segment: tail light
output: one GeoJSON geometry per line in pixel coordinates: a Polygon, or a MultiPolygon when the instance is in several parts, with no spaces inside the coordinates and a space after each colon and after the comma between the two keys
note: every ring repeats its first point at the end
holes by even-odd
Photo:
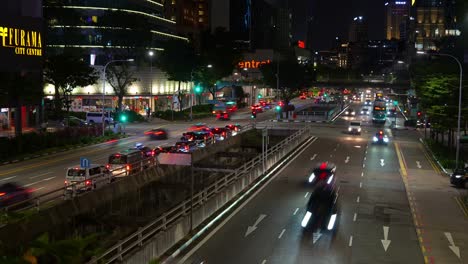
{"type": "Polygon", "coordinates": [[[107,164],[106,167],[106,169],[110,169],[110,164],[107,164]]]}
{"type": "Polygon", "coordinates": [[[211,112],[214,114],[216,114],[216,111],[211,112]]]}
{"type": "Polygon", "coordinates": [[[68,183],[68,181],[65,180],[64,183],[66,186],[68,183]]]}
{"type": "Polygon", "coordinates": [[[151,151],[151,156],[154,156],[155,155],[155,151],[151,151]]]}
{"type": "Polygon", "coordinates": [[[226,133],[224,132],[223,131],[222,136],[226,136],[226,133]]]}
{"type": "Polygon", "coordinates": [[[85,183],[85,185],[88,185],[86,186],[91,185],[91,181],[87,180],[85,183]]]}
{"type": "Polygon", "coordinates": [[[188,146],[187,146],[185,146],[185,150],[187,150],[188,152],[189,148],[188,146]]]}
{"type": "Polygon", "coordinates": [[[126,165],[126,170],[129,171],[130,171],[130,165],[126,165]]]}
{"type": "Polygon", "coordinates": [[[228,118],[228,114],[224,114],[224,118],[228,119],[226,118],[228,118]]]}
{"type": "Polygon", "coordinates": [[[5,192],[1,192],[0,195],[0,197],[5,196],[7,194],[5,192]]]}

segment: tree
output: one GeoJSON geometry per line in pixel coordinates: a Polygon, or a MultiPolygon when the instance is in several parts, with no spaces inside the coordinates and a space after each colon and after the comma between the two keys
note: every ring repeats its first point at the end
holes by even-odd
{"type": "Polygon", "coordinates": [[[183,108],[183,103],[182,99],[183,95],[180,88],[182,82],[187,82],[191,81],[193,72],[196,68],[198,59],[194,49],[192,45],[186,41],[180,40],[169,40],[163,45],[164,51],[158,59],[157,62],[158,67],[168,74],[169,80],[178,81],[178,90],[179,110],[181,111],[183,108]]]}
{"type": "Polygon", "coordinates": [[[63,105],[67,106],[67,113],[69,112],[70,104],[70,96],[74,88],[79,87],[83,87],[95,84],[97,81],[98,77],[94,69],[78,56],[67,54],[60,54],[48,58],[45,63],[44,76],[44,80],[45,82],[53,85],[55,90],[54,102],[56,114],[59,115],[63,105]]]}
{"type": "Polygon", "coordinates": [[[128,94],[128,87],[132,85],[135,82],[139,80],[134,77],[134,71],[130,69],[130,67],[124,63],[120,65],[112,65],[107,67],[106,72],[106,79],[113,89],[118,98],[118,111],[120,112],[122,108],[123,97],[128,94]]]}
{"type": "MultiPolygon", "coordinates": [[[[305,67],[297,63],[297,60],[290,56],[282,60],[279,61],[279,90],[277,91],[280,95],[281,99],[284,100],[285,106],[287,106],[291,100],[295,97],[297,93],[302,87],[306,85],[306,73],[305,67]]],[[[273,88],[277,88],[277,79],[276,75],[277,71],[277,65],[278,61],[272,61],[272,63],[263,65],[260,69],[262,73],[264,82],[267,85],[273,88]]]]}
{"type": "Polygon", "coordinates": [[[237,64],[242,58],[241,53],[236,49],[234,40],[229,32],[226,32],[224,28],[217,28],[214,34],[206,33],[203,39],[203,43],[199,67],[198,68],[195,74],[195,81],[201,85],[205,89],[211,93],[214,100],[216,97],[217,87],[216,83],[223,78],[232,74],[233,69],[235,68],[237,64]],[[211,64],[211,68],[207,66],[211,64]]]}

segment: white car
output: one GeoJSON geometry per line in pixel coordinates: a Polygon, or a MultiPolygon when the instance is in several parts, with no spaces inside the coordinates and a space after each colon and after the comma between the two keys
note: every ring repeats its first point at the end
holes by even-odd
{"type": "Polygon", "coordinates": [[[361,122],[357,121],[352,121],[354,122],[350,122],[350,124],[348,128],[348,132],[351,134],[356,134],[360,135],[361,133],[361,122]]]}

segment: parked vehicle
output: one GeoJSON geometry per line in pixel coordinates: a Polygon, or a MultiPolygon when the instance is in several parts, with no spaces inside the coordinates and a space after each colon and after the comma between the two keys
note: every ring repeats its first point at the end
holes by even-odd
{"type": "MultiPolygon", "coordinates": [[[[101,112],[87,112],[86,115],[86,122],[90,124],[102,123],[103,119],[103,113],[101,112]]],[[[104,115],[104,122],[107,124],[113,124],[114,122],[114,120],[111,113],[109,112],[105,112],[104,115]]]]}

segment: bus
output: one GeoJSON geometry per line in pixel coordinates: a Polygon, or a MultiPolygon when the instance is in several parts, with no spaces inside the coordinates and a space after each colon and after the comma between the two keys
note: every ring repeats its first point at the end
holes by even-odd
{"type": "Polygon", "coordinates": [[[386,121],[387,114],[386,107],[386,102],[383,100],[375,100],[374,102],[372,116],[372,122],[375,123],[383,123],[383,125],[386,121]]]}

